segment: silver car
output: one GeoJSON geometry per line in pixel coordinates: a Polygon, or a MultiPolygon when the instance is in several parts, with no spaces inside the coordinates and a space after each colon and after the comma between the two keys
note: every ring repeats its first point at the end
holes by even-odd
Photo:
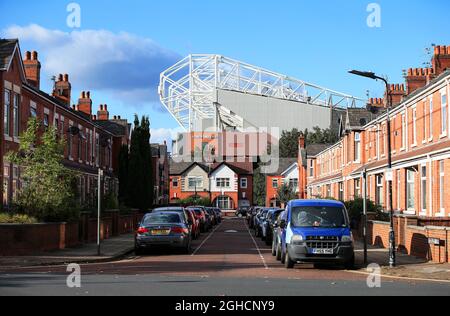
{"type": "Polygon", "coordinates": [[[175,212],[163,212],[145,215],[135,235],[135,253],[138,255],[142,254],[143,250],[157,247],[162,248],[168,248],[181,249],[186,253],[190,253],[191,247],[191,236],[188,224],[187,224],[181,213],[175,212]]]}

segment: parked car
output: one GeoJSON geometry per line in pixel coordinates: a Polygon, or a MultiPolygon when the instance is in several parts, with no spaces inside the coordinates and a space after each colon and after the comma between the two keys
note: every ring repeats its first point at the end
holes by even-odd
{"type": "Polygon", "coordinates": [[[188,212],[193,223],[192,232],[192,239],[198,239],[201,233],[200,228],[200,220],[196,218],[196,216],[194,210],[190,209],[186,209],[188,212]]]}
{"type": "Polygon", "coordinates": [[[217,225],[218,223],[217,216],[215,212],[212,208],[205,208],[206,213],[209,215],[210,225],[210,227],[213,227],[217,225]]]}
{"type": "Polygon", "coordinates": [[[220,208],[214,208],[212,209],[216,212],[217,218],[219,223],[221,223],[223,219],[222,216],[222,212],[220,208]]]}
{"type": "Polygon", "coordinates": [[[265,217],[270,209],[268,208],[262,208],[258,213],[255,218],[255,237],[259,237],[262,236],[262,224],[264,220],[265,217]]]}
{"type": "Polygon", "coordinates": [[[278,261],[281,261],[282,257],[281,242],[285,237],[286,230],[286,226],[285,225],[281,225],[282,222],[286,223],[287,221],[287,212],[283,211],[279,216],[277,220],[276,225],[274,225],[273,235],[272,248],[272,255],[275,256],[278,261]]]}
{"type": "Polygon", "coordinates": [[[248,212],[248,208],[246,207],[241,207],[240,209],[239,207],[235,214],[238,217],[243,218],[241,217],[246,217],[248,212]]]}
{"type": "Polygon", "coordinates": [[[152,213],[145,216],[141,222],[135,234],[135,252],[138,256],[142,254],[143,250],[152,248],[153,247],[169,247],[181,249],[186,253],[189,253],[191,249],[191,234],[188,226],[182,214],[178,212],[162,212],[158,213],[152,213]]]}
{"type": "Polygon", "coordinates": [[[269,210],[262,225],[262,238],[265,242],[268,247],[272,244],[273,234],[274,227],[276,226],[276,222],[279,216],[283,211],[283,209],[274,208],[274,209],[269,210]]]}
{"type": "Polygon", "coordinates": [[[249,228],[253,229],[255,226],[255,217],[258,212],[261,208],[262,207],[254,206],[256,207],[252,207],[251,211],[249,212],[248,213],[247,219],[249,227],[249,228]]]}
{"type": "Polygon", "coordinates": [[[160,207],[162,208],[157,208],[152,211],[152,213],[174,212],[180,213],[185,221],[187,226],[188,226],[190,233],[191,234],[192,234],[193,226],[194,225],[193,221],[190,217],[189,213],[185,208],[181,207],[160,207]]]}
{"type": "Polygon", "coordinates": [[[281,239],[281,255],[282,261],[288,269],[292,269],[297,262],[309,262],[319,266],[323,264],[337,264],[342,265],[349,269],[353,268],[355,260],[353,237],[351,231],[350,222],[347,210],[342,202],[323,200],[293,200],[288,203],[286,210],[286,220],[280,222],[280,227],[286,230],[281,239]]]}
{"type": "Polygon", "coordinates": [[[206,212],[203,207],[189,207],[189,209],[194,211],[196,219],[199,220],[200,228],[200,232],[203,233],[208,231],[209,229],[209,223],[207,219],[207,215],[206,212]]]}

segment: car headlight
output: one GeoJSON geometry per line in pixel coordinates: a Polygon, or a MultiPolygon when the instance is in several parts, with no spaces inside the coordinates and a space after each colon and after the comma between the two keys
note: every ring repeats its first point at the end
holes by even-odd
{"type": "Polygon", "coordinates": [[[292,243],[300,243],[304,241],[304,240],[303,236],[299,235],[294,235],[292,238],[292,243]]]}
{"type": "Polygon", "coordinates": [[[353,242],[353,236],[351,235],[345,235],[347,236],[342,236],[341,241],[342,242],[353,242]]]}

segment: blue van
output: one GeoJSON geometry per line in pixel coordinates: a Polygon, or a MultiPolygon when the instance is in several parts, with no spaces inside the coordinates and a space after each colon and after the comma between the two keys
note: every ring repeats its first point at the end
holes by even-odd
{"type": "Polygon", "coordinates": [[[280,227],[281,231],[278,235],[280,239],[281,260],[288,269],[292,269],[296,263],[305,262],[314,264],[317,266],[330,263],[342,265],[347,269],[352,269],[355,261],[354,245],[348,213],[343,203],[335,201],[321,200],[293,200],[288,203],[284,216],[280,223],[280,227]]]}

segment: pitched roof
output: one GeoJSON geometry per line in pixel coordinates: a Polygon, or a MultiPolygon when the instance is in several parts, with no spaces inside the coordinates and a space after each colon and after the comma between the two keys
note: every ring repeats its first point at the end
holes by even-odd
{"type": "Polygon", "coordinates": [[[371,112],[366,109],[362,108],[348,108],[347,111],[346,121],[345,128],[347,130],[362,128],[363,127],[373,120],[377,118],[379,115],[371,113],[371,112]]]}
{"type": "Polygon", "coordinates": [[[316,156],[323,151],[332,146],[334,145],[332,144],[312,144],[306,146],[307,155],[308,157],[312,157],[316,156]]]}
{"type": "Polygon", "coordinates": [[[298,162],[298,159],[296,158],[281,158],[277,159],[272,159],[272,163],[278,163],[278,168],[275,172],[268,174],[273,176],[276,175],[280,175],[284,173],[287,169],[293,165],[293,164],[298,162]]]}
{"type": "Polygon", "coordinates": [[[6,69],[6,68],[9,64],[11,60],[16,46],[19,40],[15,39],[0,39],[0,69],[6,69]]]}
{"type": "Polygon", "coordinates": [[[122,136],[126,135],[126,127],[123,125],[113,121],[95,121],[96,124],[103,128],[111,133],[116,136],[122,136]]]}
{"type": "Polygon", "coordinates": [[[205,165],[200,163],[192,162],[176,162],[172,159],[171,158],[169,165],[169,169],[170,175],[180,175],[182,174],[193,166],[196,165],[203,169],[206,172],[208,172],[208,167],[205,165]]]}

